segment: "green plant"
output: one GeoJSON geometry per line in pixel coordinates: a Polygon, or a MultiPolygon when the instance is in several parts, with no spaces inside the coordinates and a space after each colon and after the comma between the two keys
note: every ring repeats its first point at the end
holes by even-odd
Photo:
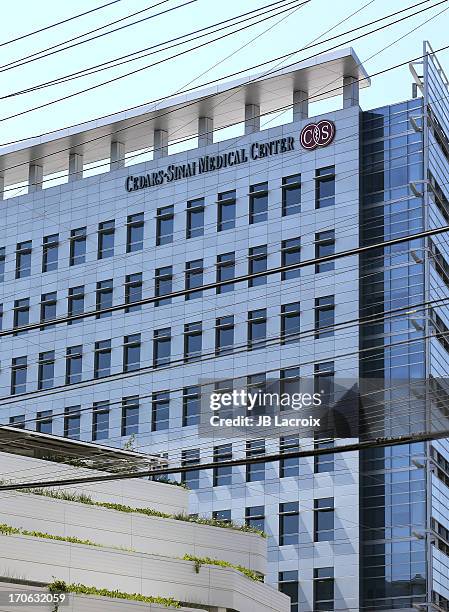
{"type": "Polygon", "coordinates": [[[199,557],[192,555],[187,554],[182,557],[183,560],[191,561],[194,562],[195,572],[199,573],[200,569],[203,564],[208,565],[214,565],[222,567],[229,567],[235,569],[254,581],[261,582],[263,581],[263,576],[243,566],[235,564],[225,561],[216,559],[212,559],[208,557],[199,557]]]}

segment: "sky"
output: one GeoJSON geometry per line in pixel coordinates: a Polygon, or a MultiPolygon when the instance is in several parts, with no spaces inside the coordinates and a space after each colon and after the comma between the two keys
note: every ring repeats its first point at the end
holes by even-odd
{"type": "MultiPolygon", "coordinates": [[[[271,19],[192,52],[143,70],[137,70],[210,38],[206,38],[83,78],[33,92],[0,100],[0,144],[57,129],[176,93],[188,84],[198,85],[293,51],[299,51],[279,66],[328,50],[330,46],[353,47],[369,74],[416,57],[422,53],[422,40],[429,40],[435,50],[448,44],[449,0],[430,0],[410,9],[419,0],[311,0],[302,6],[290,3],[289,10],[271,19]],[[401,17],[429,6],[433,8],[348,44],[349,39],[393,20],[397,17],[361,30],[351,31],[361,25],[399,10],[409,8],[401,17]],[[9,116],[129,72],[133,74],[109,84],[14,118],[9,116]],[[322,43],[310,49],[300,50],[319,37],[322,43]],[[325,39],[346,32],[344,36],[328,43],[325,39]]],[[[11,39],[104,4],[108,0],[78,0],[74,3],[55,0],[18,0],[4,4],[0,26],[0,91],[2,97],[32,86],[157,44],[269,4],[273,0],[191,0],[190,4],[89,42],[18,67],[7,69],[7,64],[139,11],[144,12],[96,32],[98,34],[183,4],[187,0],[121,0],[110,6],[38,34],[7,44],[11,39]]],[[[371,87],[361,90],[360,105],[366,109],[410,98],[412,80],[407,65],[372,79],[371,87]]],[[[449,50],[439,53],[440,62],[449,74],[449,50]]],[[[316,113],[327,109],[326,104],[337,107],[336,100],[316,104],[316,113]]]]}

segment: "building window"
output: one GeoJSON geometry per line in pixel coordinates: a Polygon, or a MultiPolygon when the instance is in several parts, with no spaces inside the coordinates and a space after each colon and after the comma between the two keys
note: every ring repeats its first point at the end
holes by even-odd
{"type": "Polygon", "coordinates": [[[334,296],[326,296],[315,299],[315,339],[329,337],[334,335],[333,327],[335,323],[335,309],[334,296]]]}
{"type": "Polygon", "coordinates": [[[166,365],[170,363],[171,351],[171,328],[165,328],[158,330],[154,330],[153,343],[153,367],[157,368],[158,366],[166,365]]]}
{"type": "Polygon", "coordinates": [[[95,402],[93,405],[92,438],[93,441],[103,440],[109,438],[109,419],[110,409],[108,401],[102,401],[100,402],[95,402]]]}
{"type": "Polygon", "coordinates": [[[187,203],[187,214],[186,237],[187,239],[196,237],[203,236],[204,232],[204,198],[198,198],[187,203]]]}
{"type": "Polygon", "coordinates": [[[296,174],[282,179],[282,216],[289,216],[301,212],[301,174],[296,174]]]}
{"type": "Polygon", "coordinates": [[[43,273],[56,270],[58,266],[58,259],[59,237],[58,233],[53,235],[45,236],[43,240],[42,271],[43,273]]]}
{"type": "Polygon", "coordinates": [[[30,304],[29,298],[25,298],[23,299],[19,299],[14,301],[14,306],[13,327],[18,328],[29,324],[30,304]]]}
{"type": "Polygon", "coordinates": [[[167,430],[169,427],[169,402],[170,404],[169,392],[164,391],[162,392],[153,393],[152,400],[152,431],[156,431],[167,430]]]}
{"type": "MultiPolygon", "coordinates": [[[[300,237],[282,241],[281,250],[281,265],[284,266],[292,265],[300,263],[301,259],[300,242],[300,237]]],[[[281,273],[281,280],[288,280],[300,277],[300,268],[288,270],[281,273]]]]}
{"type": "MultiPolygon", "coordinates": [[[[232,466],[213,467],[213,486],[223,486],[232,484],[232,466]]],[[[224,462],[232,460],[232,444],[227,444],[214,447],[213,456],[214,463],[224,462]]]]}
{"type": "MultiPolygon", "coordinates": [[[[280,460],[280,478],[291,477],[295,477],[299,476],[299,457],[289,457],[280,460]]],[[[299,437],[295,435],[282,437],[280,439],[280,452],[288,454],[289,453],[298,452],[300,448],[299,445],[299,437]]]]}
{"type": "Polygon", "coordinates": [[[123,398],[122,403],[121,436],[127,436],[138,433],[139,419],[139,400],[138,396],[133,396],[129,397],[123,398]]]}
{"type": "Polygon", "coordinates": [[[141,350],[141,334],[132,334],[124,337],[123,357],[123,371],[128,372],[137,370],[140,368],[141,350]]]}
{"type": "Polygon", "coordinates": [[[0,282],[4,282],[5,267],[6,257],[6,251],[5,247],[0,247],[0,282]]]}
{"type": "MultiPolygon", "coordinates": [[[[316,233],[315,236],[315,257],[319,258],[335,254],[335,230],[329,230],[316,233]]],[[[334,261],[327,261],[329,262],[317,263],[315,266],[315,272],[318,273],[334,270],[334,261]]]]}
{"type": "Polygon", "coordinates": [[[280,388],[281,394],[287,394],[291,396],[294,392],[295,393],[299,392],[300,388],[300,367],[293,367],[289,368],[283,369],[280,372],[280,388]]]}
{"type": "MultiPolygon", "coordinates": [[[[248,274],[255,274],[259,272],[263,272],[267,270],[267,246],[265,245],[263,246],[253,247],[249,249],[248,274]]],[[[248,283],[249,287],[253,287],[262,285],[266,285],[267,279],[266,274],[258,277],[250,279],[248,283]]]]}
{"type": "Polygon", "coordinates": [[[266,309],[257,309],[259,310],[248,311],[248,350],[258,349],[264,347],[266,343],[267,325],[267,313],[266,309]]]}
{"type": "Polygon", "coordinates": [[[53,423],[52,410],[47,410],[45,411],[41,411],[37,413],[36,420],[36,431],[40,433],[48,434],[52,434],[52,425],[53,423]]]}
{"type": "Polygon", "coordinates": [[[14,415],[16,416],[11,416],[9,419],[9,425],[18,429],[25,429],[25,415],[14,415]]]}
{"type": "MultiPolygon", "coordinates": [[[[140,302],[142,299],[143,282],[142,277],[142,273],[133,273],[125,276],[125,304],[131,304],[134,302],[140,302]]],[[[141,304],[137,304],[133,306],[127,306],[125,310],[126,313],[141,310],[141,304]]]]}
{"type": "Polygon", "coordinates": [[[104,340],[95,342],[94,357],[94,379],[102,378],[110,375],[111,371],[111,340],[104,340]]]}
{"type": "Polygon", "coordinates": [[[249,205],[249,223],[252,224],[267,221],[268,215],[268,182],[264,182],[250,186],[249,205]]]}
{"type": "Polygon", "coordinates": [[[75,346],[69,347],[66,350],[66,373],[65,380],[66,384],[72,384],[81,382],[82,378],[82,345],[75,346]]]}
{"type": "MultiPolygon", "coordinates": [[[[72,317],[84,313],[84,298],[85,300],[84,286],[77,286],[79,287],[70,288],[68,292],[68,317],[72,317]]],[[[80,320],[80,319],[73,321],[68,321],[68,325],[70,325],[80,320]]]]}
{"type": "Polygon", "coordinates": [[[126,249],[127,253],[138,251],[143,249],[144,233],[144,213],[131,214],[127,218],[127,245],[126,249]]]}
{"type": "Polygon", "coordinates": [[[231,512],[230,508],[225,510],[221,510],[213,511],[212,514],[212,518],[217,521],[224,523],[231,523],[231,512]]]}
{"type": "MultiPolygon", "coordinates": [[[[185,289],[191,289],[203,286],[203,259],[193,260],[195,261],[186,262],[185,275],[185,289]]],[[[185,299],[188,300],[196,298],[201,297],[202,293],[201,290],[197,292],[188,293],[185,295],[185,299]]]]}
{"type": "Polygon", "coordinates": [[[98,227],[98,259],[104,259],[114,256],[115,223],[114,219],[109,221],[101,222],[98,227]]]}
{"type": "Polygon", "coordinates": [[[16,279],[20,278],[29,277],[31,274],[31,263],[32,245],[32,241],[26,241],[17,244],[16,251],[16,272],[15,277],[16,279]]]}
{"type": "Polygon", "coordinates": [[[52,388],[54,384],[54,377],[55,355],[55,351],[48,351],[39,353],[38,370],[38,390],[48,389],[52,388]]]}
{"type": "Polygon", "coordinates": [[[289,502],[279,504],[279,546],[290,545],[295,545],[299,543],[299,501],[289,502]]]}
{"type": "MultiPolygon", "coordinates": [[[[107,280],[97,282],[96,287],[96,310],[99,311],[109,308],[113,307],[113,282],[112,278],[107,280]]],[[[104,312],[96,315],[97,319],[103,318],[107,318],[112,316],[112,312],[104,312]]]]}
{"type": "Polygon", "coordinates": [[[290,304],[282,305],[281,310],[281,340],[282,344],[299,341],[300,327],[300,302],[295,302],[290,304]]]}
{"type": "MultiPolygon", "coordinates": [[[[248,463],[246,466],[246,481],[248,482],[261,481],[265,479],[265,463],[248,463]]],[[[250,459],[265,455],[265,440],[253,440],[246,442],[246,457],[250,459]]]]}
{"type": "MultiPolygon", "coordinates": [[[[186,471],[181,473],[181,482],[186,485],[190,489],[194,490],[199,489],[200,471],[199,469],[186,471]]],[[[200,449],[187,449],[182,451],[181,462],[182,467],[194,466],[198,465],[200,461],[200,449]]]]}
{"type": "Polygon", "coordinates": [[[197,425],[200,420],[200,402],[201,398],[199,386],[185,387],[183,393],[183,426],[197,425]]]}
{"type": "Polygon", "coordinates": [[[80,264],[85,263],[86,257],[87,227],[83,227],[77,229],[71,230],[70,239],[70,266],[72,266],[80,264]]]}
{"type": "Polygon", "coordinates": [[[330,396],[333,390],[334,376],[334,364],[333,360],[328,362],[324,362],[318,363],[314,365],[314,392],[319,393],[323,396],[330,396]]]}
{"type": "MultiPolygon", "coordinates": [[[[219,282],[235,278],[235,252],[222,254],[217,256],[216,271],[216,281],[219,282]]],[[[230,283],[216,288],[216,293],[219,294],[230,292],[234,290],[234,283],[230,283]]]]}
{"type": "MultiPolygon", "coordinates": [[[[228,380],[222,380],[215,382],[214,387],[214,391],[221,398],[222,395],[226,393],[232,393],[234,385],[233,378],[228,380]]],[[[232,405],[221,404],[219,410],[214,413],[218,414],[220,418],[229,418],[233,416],[234,409],[232,405]]]]}
{"type": "Polygon", "coordinates": [[[334,540],[334,498],[323,498],[314,500],[314,542],[326,541],[330,541],[334,540]]]}
{"type": "Polygon", "coordinates": [[[184,359],[186,362],[195,360],[201,357],[202,347],[202,322],[196,322],[194,323],[189,323],[184,325],[184,359]]]}
{"type": "Polygon", "coordinates": [[[218,194],[217,203],[217,231],[223,231],[235,228],[236,212],[236,193],[235,189],[230,191],[224,192],[218,194]]]}
{"type": "MultiPolygon", "coordinates": [[[[246,388],[248,393],[252,393],[256,394],[261,393],[265,393],[267,389],[266,373],[263,373],[256,374],[250,375],[246,377],[246,388]]],[[[247,411],[254,416],[256,415],[258,410],[262,410],[262,415],[264,412],[264,404],[263,400],[259,399],[260,396],[256,398],[256,400],[252,412],[247,411]]]]}
{"type": "MultiPolygon", "coordinates": [[[[56,318],[57,292],[49,292],[41,295],[40,314],[40,322],[50,321],[56,318]]],[[[52,325],[48,325],[40,329],[47,329],[54,326],[52,325]]]]}
{"type": "Polygon", "coordinates": [[[315,208],[318,209],[335,205],[335,166],[329,166],[321,169],[317,169],[315,175],[315,208]]]}
{"type": "Polygon", "coordinates": [[[66,407],[64,413],[64,436],[72,439],[79,440],[81,431],[81,414],[80,412],[81,408],[79,405],[77,406],[66,407]]]}
{"type": "Polygon", "coordinates": [[[24,393],[26,392],[27,369],[27,356],[22,356],[20,357],[16,357],[12,359],[11,374],[11,393],[12,395],[24,393]]]}
{"type": "MultiPolygon", "coordinates": [[[[162,268],[156,269],[155,274],[155,296],[157,297],[169,294],[172,292],[172,285],[173,275],[172,266],[167,266],[162,268]]],[[[171,303],[171,298],[166,298],[155,301],[155,306],[159,306],[169,304],[171,303]]]]}
{"type": "Polygon", "coordinates": [[[232,315],[216,318],[216,354],[218,355],[232,352],[234,341],[234,316],[232,315]]]}
{"type": "Polygon", "coordinates": [[[173,242],[174,220],[174,205],[167,206],[157,209],[156,226],[156,245],[158,246],[168,244],[173,242]]]}
{"type": "Polygon", "coordinates": [[[334,611],[334,569],[330,567],[325,567],[323,568],[314,568],[314,604],[313,609],[317,611],[334,611]]]}
{"type": "MultiPolygon", "coordinates": [[[[334,472],[334,453],[327,453],[329,454],[315,455],[314,458],[314,473],[334,472]]],[[[314,440],[314,449],[334,449],[334,442],[330,440],[314,440]]]]}
{"type": "Polygon", "coordinates": [[[265,511],[264,506],[255,506],[251,507],[245,507],[245,522],[246,526],[263,531],[264,531],[265,527],[265,511]]]}
{"type": "Polygon", "coordinates": [[[290,597],[290,612],[299,612],[299,578],[297,569],[288,571],[279,572],[279,591],[290,597]]]}

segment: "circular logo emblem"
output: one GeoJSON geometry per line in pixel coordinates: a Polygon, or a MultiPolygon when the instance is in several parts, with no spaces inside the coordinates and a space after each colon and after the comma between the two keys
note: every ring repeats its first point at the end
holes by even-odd
{"type": "Polygon", "coordinates": [[[335,125],[332,121],[326,120],[322,120],[317,123],[311,123],[306,125],[302,130],[300,134],[300,140],[301,146],[307,150],[313,150],[318,147],[324,147],[328,145],[333,141],[335,134],[335,125]]]}

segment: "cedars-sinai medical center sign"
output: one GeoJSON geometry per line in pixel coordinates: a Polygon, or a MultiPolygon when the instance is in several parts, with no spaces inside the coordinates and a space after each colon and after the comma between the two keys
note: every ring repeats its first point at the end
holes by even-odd
{"type": "MultiPolygon", "coordinates": [[[[250,160],[256,160],[265,158],[295,150],[295,137],[285,137],[263,143],[255,142],[247,148],[238,149],[215,155],[205,155],[193,161],[177,165],[172,163],[165,168],[143,175],[135,176],[131,175],[126,178],[125,187],[127,192],[132,192],[146,188],[158,186],[178,180],[192,177],[213,171],[246,163],[250,160]]],[[[300,146],[307,151],[328,146],[334,139],[336,131],[335,124],[329,120],[322,120],[316,123],[309,123],[302,128],[299,137],[300,146]]]]}

